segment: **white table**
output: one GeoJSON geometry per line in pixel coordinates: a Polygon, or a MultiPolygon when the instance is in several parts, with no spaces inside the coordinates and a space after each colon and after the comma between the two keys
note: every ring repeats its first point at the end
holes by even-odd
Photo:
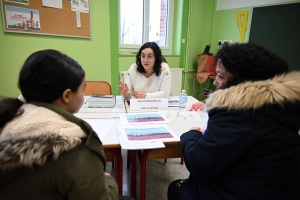
{"type": "MultiPolygon", "coordinates": [[[[125,107],[121,97],[117,95],[116,100],[116,105],[112,108],[88,108],[87,104],[84,104],[77,114],[74,114],[78,117],[84,119],[110,119],[115,121],[112,127],[107,134],[102,142],[106,154],[107,160],[112,161],[115,155],[117,159],[117,174],[116,178],[119,186],[119,194],[122,194],[122,165],[121,148],[117,128],[120,123],[119,116],[120,113],[125,113],[125,107]]],[[[141,200],[145,199],[146,166],[146,161],[149,160],[161,159],[170,158],[177,158],[182,156],[180,145],[180,141],[172,142],[164,142],[166,148],[145,150],[143,152],[134,150],[135,151],[129,151],[128,160],[132,162],[131,185],[131,195],[134,199],[136,196],[136,159],[136,152],[139,152],[139,155],[141,167],[141,189],[140,187],[141,200]]],[[[180,137],[184,133],[188,131],[192,126],[198,126],[203,127],[205,122],[203,121],[196,122],[194,121],[179,121],[181,122],[171,120],[167,125],[172,131],[180,137]]],[[[191,96],[188,96],[187,104],[185,110],[188,111],[192,104],[198,101],[198,100],[191,96]]],[[[181,110],[177,107],[169,107],[167,111],[184,111],[182,108],[181,110]]],[[[134,111],[127,108],[127,113],[132,113],[147,112],[145,111],[134,111]]],[[[198,114],[203,118],[205,118],[206,113],[198,110],[198,114]]],[[[173,96],[168,99],[178,99],[178,96],[173,96]]],[[[85,97],[85,101],[89,97],[85,97]]]]}

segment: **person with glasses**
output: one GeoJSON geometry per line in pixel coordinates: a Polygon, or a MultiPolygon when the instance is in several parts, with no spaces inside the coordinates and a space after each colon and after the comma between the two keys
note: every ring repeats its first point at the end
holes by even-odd
{"type": "MultiPolygon", "coordinates": [[[[215,85],[217,89],[223,89],[227,87],[226,85],[228,81],[229,80],[233,77],[232,73],[224,68],[224,67],[221,60],[219,59],[216,66],[217,66],[216,71],[217,74],[215,79],[213,83],[215,85]]],[[[201,110],[199,111],[205,110],[205,103],[201,101],[198,101],[191,106],[190,111],[196,111],[201,110]]]]}
{"type": "Polygon", "coordinates": [[[214,83],[219,89],[210,94],[206,102],[206,109],[209,117],[205,131],[198,127],[194,127],[180,137],[181,149],[184,156],[185,164],[190,175],[188,179],[175,180],[169,185],[168,194],[168,200],[189,199],[197,199],[201,200],[212,199],[217,200],[226,199],[235,200],[246,199],[250,200],[265,199],[280,200],[284,199],[295,200],[300,199],[300,137],[298,132],[300,128],[300,71],[288,72],[288,63],[262,46],[251,43],[224,45],[216,54],[217,71],[218,75],[214,83]]]}
{"type": "Polygon", "coordinates": [[[128,100],[132,97],[139,98],[168,98],[170,94],[171,88],[171,76],[170,69],[164,58],[158,45],[154,42],[147,42],[140,48],[136,56],[136,62],[130,66],[124,82],[124,84],[121,80],[118,86],[118,90],[124,99],[128,100]]]}

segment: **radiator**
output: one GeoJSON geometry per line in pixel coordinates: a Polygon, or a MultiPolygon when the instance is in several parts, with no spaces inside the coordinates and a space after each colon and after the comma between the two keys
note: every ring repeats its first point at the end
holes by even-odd
{"type": "MultiPolygon", "coordinates": [[[[183,69],[181,68],[170,68],[171,72],[171,78],[172,76],[171,82],[172,80],[171,87],[171,95],[174,96],[179,96],[181,92],[182,78],[182,73],[183,69]]],[[[123,83],[124,82],[127,71],[120,71],[120,79],[123,83]]]]}

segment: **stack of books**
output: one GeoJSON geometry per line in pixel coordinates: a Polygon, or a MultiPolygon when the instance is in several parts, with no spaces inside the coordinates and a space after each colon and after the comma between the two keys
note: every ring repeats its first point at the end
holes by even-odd
{"type": "Polygon", "coordinates": [[[116,99],[115,95],[107,95],[97,94],[93,94],[87,99],[87,103],[88,107],[95,108],[110,108],[114,107],[116,103],[116,99]]]}

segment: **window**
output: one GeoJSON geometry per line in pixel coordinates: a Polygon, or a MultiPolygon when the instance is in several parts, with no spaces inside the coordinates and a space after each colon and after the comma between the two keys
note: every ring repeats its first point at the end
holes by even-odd
{"type": "Polygon", "coordinates": [[[171,50],[172,34],[173,10],[173,0],[119,0],[119,47],[120,53],[137,52],[141,45],[148,41],[155,42],[159,45],[161,49],[164,54],[170,54],[171,50]]]}

